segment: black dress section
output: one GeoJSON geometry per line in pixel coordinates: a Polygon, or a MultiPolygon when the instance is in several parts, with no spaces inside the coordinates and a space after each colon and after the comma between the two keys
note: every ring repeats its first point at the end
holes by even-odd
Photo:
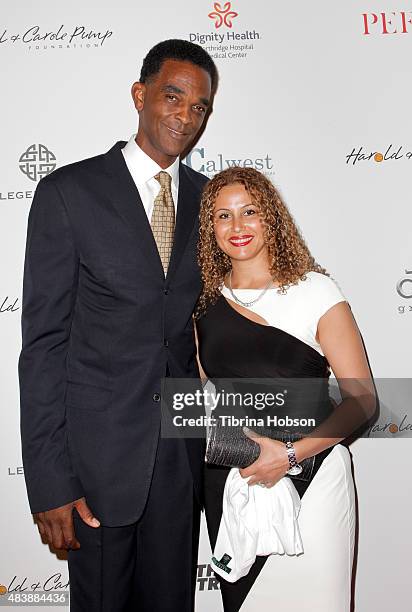
{"type": "Polygon", "coordinates": [[[241,314],[231,306],[222,294],[216,303],[210,306],[205,315],[198,320],[197,325],[199,339],[200,361],[209,378],[234,378],[238,377],[253,378],[294,378],[315,377],[320,378],[329,376],[329,366],[327,360],[313,348],[289,333],[275,327],[254,322],[241,314]]]}
{"type": "MultiPolygon", "coordinates": [[[[328,379],[330,374],[328,360],[312,347],[289,333],[275,327],[255,322],[244,316],[232,307],[222,294],[215,304],[209,306],[205,315],[197,321],[200,361],[209,379],[220,378],[305,378],[328,379]]],[[[317,455],[314,463],[313,478],[325,457],[331,452],[332,447],[317,455]]],[[[301,498],[310,483],[293,479],[294,484],[301,498]]],[[[316,423],[321,422],[316,413],[316,423]]],[[[329,416],[330,411],[323,416],[329,416]]]]}

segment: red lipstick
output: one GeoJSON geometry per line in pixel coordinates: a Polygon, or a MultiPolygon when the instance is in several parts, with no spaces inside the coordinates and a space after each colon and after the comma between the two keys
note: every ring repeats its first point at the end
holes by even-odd
{"type": "Polygon", "coordinates": [[[233,246],[238,247],[243,247],[249,244],[253,238],[253,235],[243,235],[239,236],[233,236],[229,238],[229,241],[233,246]]]}

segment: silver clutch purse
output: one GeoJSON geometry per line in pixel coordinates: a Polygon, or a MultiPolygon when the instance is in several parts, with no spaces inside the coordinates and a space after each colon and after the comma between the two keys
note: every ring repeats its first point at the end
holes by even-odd
{"type": "MultiPolygon", "coordinates": [[[[247,437],[244,433],[242,427],[229,427],[221,425],[219,419],[217,424],[212,426],[208,429],[206,455],[205,459],[208,464],[221,466],[242,468],[247,467],[253,463],[259,456],[260,452],[260,448],[259,444],[247,437]]],[[[302,434],[283,431],[264,429],[266,430],[254,430],[260,435],[272,438],[284,442],[290,441],[294,442],[302,438],[302,434]]],[[[309,482],[312,477],[315,460],[315,455],[300,462],[303,469],[301,473],[290,478],[309,482]]]]}

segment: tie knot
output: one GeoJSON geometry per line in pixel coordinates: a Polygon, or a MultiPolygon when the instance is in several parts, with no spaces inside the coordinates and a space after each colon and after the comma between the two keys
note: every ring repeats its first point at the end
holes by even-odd
{"type": "Polygon", "coordinates": [[[160,184],[161,188],[165,190],[169,190],[170,192],[171,184],[171,177],[167,172],[163,171],[161,171],[154,177],[160,184]]]}

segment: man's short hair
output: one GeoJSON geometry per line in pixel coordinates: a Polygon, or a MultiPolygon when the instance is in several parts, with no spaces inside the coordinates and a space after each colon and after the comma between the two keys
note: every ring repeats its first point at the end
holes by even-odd
{"type": "Polygon", "coordinates": [[[169,59],[181,61],[187,61],[203,69],[210,75],[211,79],[212,91],[216,90],[218,75],[216,66],[210,55],[201,46],[185,40],[177,39],[169,39],[156,44],[148,53],[143,61],[140,77],[140,82],[145,83],[152,77],[158,74],[164,61],[169,59]]]}

